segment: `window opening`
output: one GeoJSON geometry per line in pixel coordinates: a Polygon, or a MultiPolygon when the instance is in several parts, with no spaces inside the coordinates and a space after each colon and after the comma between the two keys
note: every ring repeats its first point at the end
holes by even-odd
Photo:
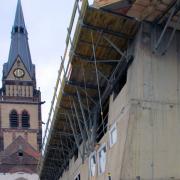
{"type": "Polygon", "coordinates": [[[25,128],[29,128],[30,127],[30,123],[29,120],[30,122],[30,117],[27,111],[23,111],[22,114],[22,127],[25,128]]]}
{"type": "Polygon", "coordinates": [[[109,133],[109,137],[110,139],[109,138],[110,142],[110,147],[112,147],[117,141],[117,131],[116,122],[110,129],[109,133]]]}
{"type": "Polygon", "coordinates": [[[3,151],[4,149],[4,141],[3,137],[0,137],[0,151],[3,151]]]}
{"type": "Polygon", "coordinates": [[[103,174],[105,172],[106,164],[106,145],[105,144],[103,145],[102,146],[99,150],[98,153],[98,171],[99,175],[103,174]]]}
{"type": "Polygon", "coordinates": [[[24,28],[22,27],[20,27],[20,33],[24,33],[24,28]]]}
{"type": "Polygon", "coordinates": [[[17,33],[18,31],[18,27],[17,26],[14,28],[14,32],[17,33]]]}
{"type": "Polygon", "coordinates": [[[107,99],[103,105],[102,108],[103,106],[103,120],[102,118],[100,114],[99,114],[97,122],[97,134],[96,141],[99,142],[107,131],[108,118],[109,108],[109,98],[107,98],[107,99]]]}
{"type": "Polygon", "coordinates": [[[76,149],[74,153],[74,163],[78,158],[78,149],[76,149]]]}
{"type": "Polygon", "coordinates": [[[90,176],[92,177],[95,176],[96,170],[96,153],[94,153],[90,156],[89,161],[90,176]]]}
{"type": "Polygon", "coordinates": [[[125,85],[127,81],[127,70],[128,70],[127,68],[119,79],[118,82],[114,87],[114,100],[116,98],[121,91],[125,85]]]}
{"type": "Polygon", "coordinates": [[[21,151],[19,151],[18,154],[19,157],[23,157],[23,152],[21,151]]]}
{"type": "Polygon", "coordinates": [[[10,114],[10,118],[9,116],[10,120],[10,127],[15,128],[19,126],[18,119],[18,115],[16,111],[14,109],[10,114]]]}

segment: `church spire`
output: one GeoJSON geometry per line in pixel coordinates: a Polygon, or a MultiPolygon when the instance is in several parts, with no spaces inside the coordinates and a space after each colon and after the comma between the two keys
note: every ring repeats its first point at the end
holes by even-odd
{"type": "Polygon", "coordinates": [[[34,66],[32,63],[31,58],[28,41],[28,35],[25,24],[22,7],[21,4],[21,0],[18,0],[15,18],[14,23],[12,30],[11,44],[10,48],[8,61],[4,66],[4,77],[6,77],[14,64],[18,57],[20,58],[27,70],[30,76],[33,78],[34,72],[34,66]]]}
{"type": "Polygon", "coordinates": [[[15,19],[14,23],[14,27],[21,27],[25,29],[25,25],[23,13],[21,4],[21,0],[18,0],[18,2],[17,6],[15,19]]]}

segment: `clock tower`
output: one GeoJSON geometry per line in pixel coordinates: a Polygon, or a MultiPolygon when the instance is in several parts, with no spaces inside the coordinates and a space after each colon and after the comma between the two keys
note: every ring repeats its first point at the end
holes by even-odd
{"type": "Polygon", "coordinates": [[[28,39],[28,35],[24,20],[22,8],[20,0],[19,0],[17,6],[15,19],[14,24],[12,28],[11,39],[11,43],[8,60],[3,67],[2,87],[0,90],[0,173],[18,173],[18,172],[31,174],[36,173],[36,169],[40,153],[42,137],[42,131],[41,124],[42,126],[41,115],[41,95],[40,91],[36,87],[36,81],[35,66],[32,62],[29,48],[28,39]]]}

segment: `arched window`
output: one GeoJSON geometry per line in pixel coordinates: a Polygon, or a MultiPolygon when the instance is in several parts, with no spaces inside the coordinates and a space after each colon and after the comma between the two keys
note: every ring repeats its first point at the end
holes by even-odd
{"type": "Polygon", "coordinates": [[[19,126],[18,117],[18,115],[16,110],[12,110],[9,116],[10,122],[10,127],[15,128],[19,126]]]}
{"type": "Polygon", "coordinates": [[[27,111],[25,109],[22,113],[22,127],[25,128],[29,128],[30,127],[30,123],[29,120],[30,122],[30,117],[27,111]]]}

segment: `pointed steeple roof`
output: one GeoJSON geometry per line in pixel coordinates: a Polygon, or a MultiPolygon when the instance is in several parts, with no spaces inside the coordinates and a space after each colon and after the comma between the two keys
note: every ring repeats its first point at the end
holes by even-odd
{"type": "Polygon", "coordinates": [[[23,13],[22,9],[21,0],[18,0],[17,6],[15,19],[14,23],[14,27],[17,27],[15,26],[20,27],[26,28],[25,27],[25,25],[23,13]]]}
{"type": "Polygon", "coordinates": [[[4,76],[6,77],[14,64],[18,56],[21,60],[22,61],[31,77],[33,77],[34,71],[34,66],[32,63],[31,58],[28,41],[28,35],[25,24],[22,8],[21,4],[21,0],[18,0],[15,18],[14,23],[12,30],[11,44],[9,54],[8,62],[5,64],[4,65],[4,76]]]}

